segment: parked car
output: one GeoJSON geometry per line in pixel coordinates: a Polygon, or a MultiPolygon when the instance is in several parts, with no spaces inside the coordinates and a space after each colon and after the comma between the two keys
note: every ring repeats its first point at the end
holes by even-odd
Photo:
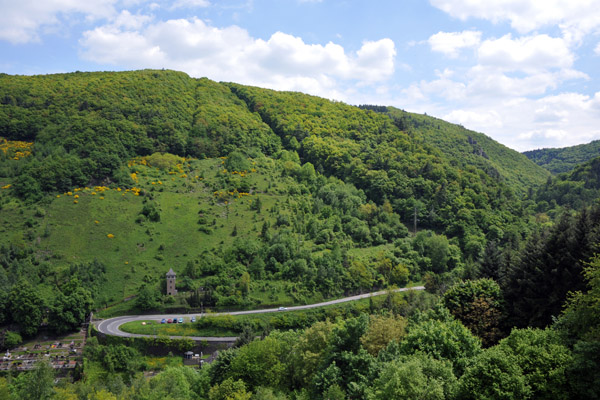
{"type": "Polygon", "coordinates": [[[178,320],[179,323],[183,323],[184,322],[183,318],[180,317],[178,320]]]}
{"type": "Polygon", "coordinates": [[[172,323],[173,322],[171,318],[170,317],[167,321],[167,323],[172,323]]]}
{"type": "Polygon", "coordinates": [[[194,315],[192,318],[191,316],[191,321],[192,323],[196,322],[196,318],[194,315]]]}
{"type": "Polygon", "coordinates": [[[168,321],[164,318],[163,318],[160,323],[163,324],[164,324],[168,321]]]}
{"type": "Polygon", "coordinates": [[[286,311],[287,309],[288,308],[281,306],[283,307],[279,307],[278,310],[281,311],[286,311]]]}
{"type": "Polygon", "coordinates": [[[173,317],[173,323],[177,323],[178,321],[179,320],[175,317],[174,319],[173,317]]]}

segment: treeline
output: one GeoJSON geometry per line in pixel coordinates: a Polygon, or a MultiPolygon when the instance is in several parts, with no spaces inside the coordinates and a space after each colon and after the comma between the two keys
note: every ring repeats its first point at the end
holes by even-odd
{"type": "Polygon", "coordinates": [[[31,249],[25,250],[15,246],[1,246],[0,251],[0,283],[3,287],[0,296],[0,349],[10,349],[19,345],[23,339],[34,337],[44,325],[53,333],[61,334],[78,329],[88,316],[93,307],[93,301],[105,279],[105,266],[96,261],[83,264],[73,264],[65,269],[52,269],[48,264],[37,261],[31,249]],[[53,289],[51,296],[44,296],[40,291],[42,281],[53,289]]]}
{"type": "Polygon", "coordinates": [[[600,195],[600,157],[596,157],[582,164],[577,166],[570,172],[560,174],[547,180],[546,184],[541,186],[535,193],[538,204],[538,211],[545,212],[555,209],[559,206],[567,207],[579,210],[596,202],[600,195]]]}
{"type": "Polygon", "coordinates": [[[527,151],[522,153],[537,164],[548,170],[554,174],[560,174],[569,172],[579,165],[585,163],[598,156],[600,149],[600,141],[596,140],[589,143],[563,148],[549,148],[527,151]]]}
{"type": "Polygon", "coordinates": [[[224,86],[204,79],[198,80],[189,78],[186,74],[170,71],[138,71],[118,73],[77,73],[29,77],[0,75],[0,136],[9,140],[34,142],[32,156],[20,159],[18,163],[11,163],[0,166],[5,172],[1,175],[15,178],[13,185],[16,195],[37,202],[45,192],[64,192],[74,187],[113,182],[127,187],[133,184],[123,167],[129,159],[158,152],[169,152],[180,156],[213,157],[226,155],[234,149],[241,147],[269,154],[281,148],[279,138],[254,114],[224,86]]]}

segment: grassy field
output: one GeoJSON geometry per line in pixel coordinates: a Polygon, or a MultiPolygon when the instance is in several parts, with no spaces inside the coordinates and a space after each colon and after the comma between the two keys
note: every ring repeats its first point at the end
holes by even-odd
{"type": "Polygon", "coordinates": [[[121,325],[120,329],[125,332],[139,334],[153,335],[170,336],[207,336],[222,337],[237,336],[239,332],[231,330],[226,330],[215,328],[199,328],[194,324],[189,322],[189,318],[186,318],[185,322],[181,324],[161,324],[160,321],[150,320],[128,322],[128,323],[121,325]]]}

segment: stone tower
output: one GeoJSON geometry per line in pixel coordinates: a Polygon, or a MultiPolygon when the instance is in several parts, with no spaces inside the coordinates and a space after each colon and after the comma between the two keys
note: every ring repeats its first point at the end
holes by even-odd
{"type": "Polygon", "coordinates": [[[167,295],[174,295],[177,293],[176,286],[176,274],[171,267],[170,269],[166,274],[167,291],[167,295]]]}

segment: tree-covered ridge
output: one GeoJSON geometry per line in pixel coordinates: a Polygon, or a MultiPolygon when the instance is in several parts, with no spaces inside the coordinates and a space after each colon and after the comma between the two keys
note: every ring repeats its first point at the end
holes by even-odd
{"type": "MultiPolygon", "coordinates": [[[[415,212],[419,226],[443,230],[447,235],[458,237],[464,249],[469,241],[476,250],[475,242],[482,241],[492,227],[505,229],[524,213],[516,192],[525,191],[523,186],[516,187],[510,182],[503,182],[498,173],[490,173],[483,168],[460,161],[460,155],[447,154],[426,141],[413,130],[399,130],[406,128],[387,115],[298,93],[282,92],[230,84],[234,93],[247,102],[251,110],[257,111],[281,138],[284,146],[299,153],[301,161],[312,163],[319,172],[337,177],[364,191],[368,199],[380,204],[389,200],[394,211],[400,214],[404,223],[414,227],[415,212]]],[[[544,171],[525,160],[535,170],[544,171]]]]}
{"type": "Polygon", "coordinates": [[[232,93],[227,86],[202,78],[197,81],[196,96],[196,108],[194,114],[193,129],[190,134],[187,147],[187,154],[196,157],[215,157],[227,155],[234,150],[242,148],[252,150],[253,153],[260,152],[266,154],[272,154],[281,148],[280,138],[272,132],[269,126],[264,123],[258,114],[249,112],[245,103],[232,93]]]}
{"type": "Polygon", "coordinates": [[[600,196],[600,156],[589,161],[575,167],[572,171],[560,174],[547,180],[546,184],[540,187],[537,192],[538,207],[542,211],[546,211],[557,206],[566,206],[577,209],[581,209],[586,206],[595,203],[600,196]]]}
{"type": "Polygon", "coordinates": [[[600,154],[600,139],[589,143],[563,148],[549,148],[526,151],[522,153],[537,164],[548,170],[554,174],[564,173],[572,170],[578,165],[586,162],[596,157],[600,154]]]}
{"type": "Polygon", "coordinates": [[[519,191],[524,192],[529,187],[540,185],[545,181],[548,175],[546,171],[530,162],[522,155],[493,140],[484,134],[466,129],[462,126],[450,123],[430,116],[411,113],[392,107],[385,107],[385,110],[381,108],[376,108],[377,111],[386,113],[392,117],[397,125],[410,132],[425,142],[437,148],[454,162],[458,162],[463,168],[469,165],[475,166],[491,176],[501,179],[509,183],[519,191]]]}

